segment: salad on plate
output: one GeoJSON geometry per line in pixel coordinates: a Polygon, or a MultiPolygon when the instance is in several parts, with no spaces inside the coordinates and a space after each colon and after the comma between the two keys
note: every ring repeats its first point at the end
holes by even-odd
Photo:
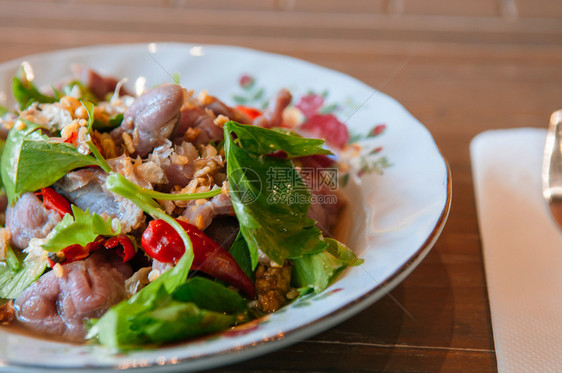
{"type": "Polygon", "coordinates": [[[29,66],[24,64],[13,79],[12,92],[18,104],[15,108],[0,107],[1,162],[0,295],[2,301],[0,319],[4,325],[14,325],[37,334],[77,342],[90,341],[121,350],[158,345],[219,332],[276,311],[307,292],[322,292],[344,268],[362,264],[352,251],[331,235],[346,201],[337,189],[339,137],[340,126],[332,127],[328,134],[318,125],[302,125],[292,120],[291,93],[283,88],[264,110],[246,106],[231,107],[205,91],[196,93],[176,84],[162,84],[148,89],[137,83],[134,94],[123,80],[101,75],[89,68],[75,65],[75,77],[42,88],[34,85],[29,66]]]}

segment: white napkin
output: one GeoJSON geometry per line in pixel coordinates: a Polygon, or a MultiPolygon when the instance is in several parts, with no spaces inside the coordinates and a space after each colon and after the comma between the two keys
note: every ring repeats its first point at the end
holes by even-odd
{"type": "Polygon", "coordinates": [[[480,231],[482,240],[485,267],[498,367],[500,372],[562,372],[562,234],[551,218],[549,209],[542,197],[541,184],[541,166],[546,134],[545,130],[527,128],[521,129],[487,131],[475,137],[470,146],[480,231]]]}

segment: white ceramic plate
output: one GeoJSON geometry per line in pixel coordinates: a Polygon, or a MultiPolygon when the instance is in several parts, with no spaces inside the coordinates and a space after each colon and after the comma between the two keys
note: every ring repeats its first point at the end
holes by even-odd
{"type": "MultiPolygon", "coordinates": [[[[278,312],[236,330],[168,347],[125,354],[115,354],[101,346],[80,346],[34,338],[12,333],[6,329],[0,329],[0,366],[10,372],[43,369],[78,371],[94,371],[142,367],[155,371],[194,370],[228,364],[272,351],[325,330],[357,313],[383,296],[405,278],[430,250],[444,226],[451,203],[451,181],[448,166],[427,129],[393,99],[346,75],[292,58],[234,47],[163,43],[88,47],[26,57],[0,65],[0,99],[10,96],[11,80],[22,61],[28,61],[33,68],[37,85],[49,84],[70,74],[70,64],[77,63],[92,67],[102,73],[134,80],[141,76],[146,77],[146,86],[173,81],[172,76],[177,73],[183,86],[199,91],[203,89],[231,104],[244,101],[247,105],[261,106],[281,88],[286,87],[294,94],[294,104],[312,91],[319,95],[316,99],[323,105],[315,109],[322,113],[331,113],[347,123],[351,134],[362,142],[363,151],[352,148],[346,153],[356,167],[340,180],[347,180],[344,190],[350,201],[349,238],[346,243],[365,261],[364,265],[346,270],[324,293],[303,298],[278,312]]],[[[294,107],[293,119],[303,119],[302,113],[294,107]]]]}

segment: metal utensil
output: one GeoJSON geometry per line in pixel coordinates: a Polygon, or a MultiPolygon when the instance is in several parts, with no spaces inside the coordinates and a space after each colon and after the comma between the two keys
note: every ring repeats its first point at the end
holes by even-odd
{"type": "Polygon", "coordinates": [[[550,207],[552,215],[558,225],[562,230],[562,142],[562,110],[558,110],[551,115],[544,152],[542,172],[543,195],[550,207]]]}

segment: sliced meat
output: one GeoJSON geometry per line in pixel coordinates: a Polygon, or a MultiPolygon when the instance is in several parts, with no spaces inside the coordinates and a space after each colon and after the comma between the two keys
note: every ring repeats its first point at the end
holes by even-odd
{"type": "Polygon", "coordinates": [[[121,222],[122,233],[127,233],[139,227],[144,223],[145,219],[143,211],[133,203],[127,199],[123,198],[108,191],[104,188],[104,184],[106,177],[106,173],[99,169],[95,168],[86,168],[71,172],[54,185],[56,190],[81,209],[85,210],[89,208],[91,213],[96,213],[102,216],[109,216],[113,218],[118,218],[121,222]]]}
{"type": "Polygon", "coordinates": [[[230,119],[243,124],[251,124],[253,120],[244,113],[238,110],[227,105],[214,96],[209,96],[208,102],[206,103],[205,107],[213,112],[215,116],[222,115],[226,116],[230,119]]]}
{"type": "Polygon", "coordinates": [[[220,141],[224,138],[223,129],[215,124],[215,117],[212,112],[194,103],[190,103],[182,107],[180,121],[174,135],[174,143],[180,143],[186,140],[190,141],[196,144],[206,144],[212,141],[220,141]]]}
{"type": "Polygon", "coordinates": [[[222,193],[201,204],[197,204],[197,201],[191,201],[182,214],[182,217],[186,219],[186,221],[194,225],[199,229],[203,230],[209,226],[214,218],[219,215],[229,215],[234,216],[234,209],[230,198],[226,193],[222,193]]]}
{"type": "Polygon", "coordinates": [[[153,88],[137,98],[124,114],[124,118],[121,126],[112,131],[112,137],[117,141],[121,141],[122,134],[126,133],[131,136],[133,145],[136,151],[134,155],[139,155],[143,157],[153,150],[153,148],[164,143],[174,132],[179,121],[180,115],[180,110],[184,102],[184,90],[178,85],[163,85],[153,88]]]}
{"type": "Polygon", "coordinates": [[[163,166],[166,177],[168,179],[170,187],[177,185],[181,186],[185,186],[193,179],[194,175],[194,170],[193,163],[188,163],[183,165],[179,165],[174,163],[169,162],[163,166]]]}
{"type": "Polygon", "coordinates": [[[258,301],[262,311],[270,313],[275,311],[282,307],[287,301],[286,294],[290,291],[291,273],[292,267],[287,262],[281,267],[276,267],[259,264],[259,265],[256,271],[256,278],[255,283],[258,301]]]}
{"type": "Polygon", "coordinates": [[[277,94],[276,99],[272,103],[266,112],[262,115],[254,119],[253,124],[257,126],[268,128],[277,127],[281,126],[283,119],[282,115],[285,108],[287,108],[290,104],[292,99],[292,95],[287,89],[283,88],[277,94]]]}
{"type": "MultiPolygon", "coordinates": [[[[107,94],[115,91],[118,81],[116,78],[110,77],[106,77],[99,74],[95,71],[91,69],[84,66],[78,65],[73,65],[74,72],[78,77],[90,90],[99,100],[103,100],[107,94]]],[[[120,93],[125,95],[126,93],[123,88],[120,93]]]]}
{"type": "Polygon", "coordinates": [[[193,99],[189,100],[182,108],[180,122],[174,135],[174,143],[180,143],[185,140],[194,142],[196,144],[207,144],[211,141],[219,142],[224,138],[223,129],[215,124],[215,118],[220,115],[225,116],[232,120],[246,124],[251,124],[252,120],[245,114],[238,110],[227,105],[215,97],[211,96],[205,94],[201,101],[193,99]]]}
{"type": "Polygon", "coordinates": [[[12,236],[12,244],[19,249],[23,249],[27,247],[31,238],[43,238],[47,236],[54,227],[61,219],[60,215],[56,211],[46,209],[41,201],[35,194],[29,192],[23,194],[13,206],[8,206],[6,213],[6,227],[9,229],[12,236]]]}
{"type": "Polygon", "coordinates": [[[154,179],[147,174],[146,177],[143,177],[142,172],[138,172],[136,167],[133,164],[133,159],[125,155],[121,155],[121,156],[107,160],[110,167],[115,171],[123,175],[130,181],[144,188],[152,189],[152,185],[150,181],[146,180],[148,178],[154,179]]]}
{"type": "Polygon", "coordinates": [[[67,264],[58,269],[47,273],[29,287],[16,300],[15,305],[17,320],[27,327],[35,331],[63,337],[73,340],[80,340],[84,338],[86,331],[84,320],[100,317],[112,306],[126,298],[125,279],[132,274],[132,269],[126,264],[115,265],[107,252],[99,251],[91,255],[88,259],[67,264]]]}

